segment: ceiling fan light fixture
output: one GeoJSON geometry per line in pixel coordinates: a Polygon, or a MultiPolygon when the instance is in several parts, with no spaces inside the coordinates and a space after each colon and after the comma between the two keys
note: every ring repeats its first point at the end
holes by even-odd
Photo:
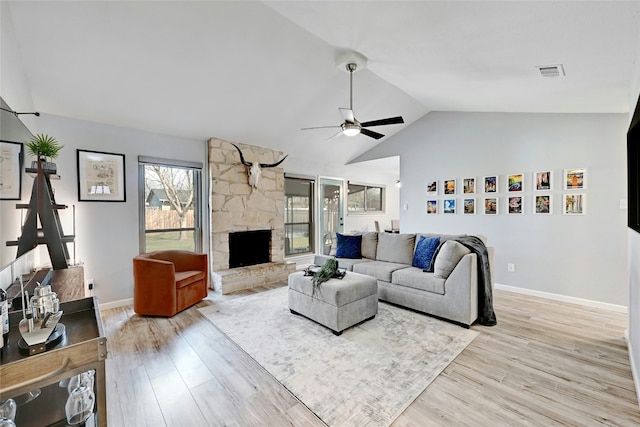
{"type": "Polygon", "coordinates": [[[356,124],[350,123],[344,123],[341,125],[343,132],[343,134],[347,136],[354,136],[359,134],[361,130],[360,126],[356,124]]]}

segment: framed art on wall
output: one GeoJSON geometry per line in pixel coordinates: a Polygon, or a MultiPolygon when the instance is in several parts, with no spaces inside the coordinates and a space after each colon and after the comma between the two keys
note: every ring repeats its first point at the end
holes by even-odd
{"type": "Polygon", "coordinates": [[[540,191],[552,190],[553,175],[551,171],[537,171],[539,172],[534,172],[535,190],[540,191]]]}
{"type": "Polygon", "coordinates": [[[564,188],[567,190],[580,190],[586,188],[586,169],[582,168],[576,169],[569,169],[565,170],[564,175],[564,188]]]}
{"type": "Polygon", "coordinates": [[[449,195],[456,194],[456,183],[455,179],[447,179],[449,180],[444,180],[443,190],[445,195],[449,195]]]}
{"type": "Polygon", "coordinates": [[[454,199],[445,199],[443,202],[443,213],[446,214],[455,214],[456,212],[456,200],[454,199]]]}
{"type": "Polygon", "coordinates": [[[497,215],[498,213],[498,198],[493,197],[491,198],[485,198],[484,201],[484,214],[487,215],[497,215]]]}
{"type": "Polygon", "coordinates": [[[524,173],[518,173],[516,174],[511,174],[507,176],[507,192],[519,192],[523,191],[524,181],[524,173]]]}
{"type": "Polygon", "coordinates": [[[474,198],[471,198],[467,199],[463,199],[463,214],[475,214],[476,212],[476,206],[475,208],[476,203],[476,199],[474,198]]]}
{"type": "Polygon", "coordinates": [[[437,194],[438,182],[437,180],[429,180],[431,181],[427,181],[426,187],[426,191],[427,195],[435,195],[437,194]]]}
{"type": "Polygon", "coordinates": [[[438,201],[436,200],[427,200],[426,205],[426,213],[429,214],[437,214],[438,212],[438,201]]]}
{"type": "Polygon", "coordinates": [[[125,183],[125,158],[124,154],[120,154],[83,150],[77,149],[78,196],[78,201],[99,201],[122,202],[126,202],[125,183]]]}
{"type": "Polygon", "coordinates": [[[464,178],[463,181],[463,193],[466,194],[475,194],[475,177],[471,178],[464,178]]]}
{"type": "Polygon", "coordinates": [[[552,214],[552,199],[551,195],[533,195],[533,207],[534,205],[533,212],[535,214],[552,214]]]}
{"type": "Polygon", "coordinates": [[[586,215],[586,195],[583,193],[572,193],[570,194],[564,194],[564,202],[563,213],[566,215],[586,215]]]}
{"type": "Polygon", "coordinates": [[[508,198],[508,214],[522,214],[523,212],[523,200],[522,196],[511,196],[509,197],[508,198]]]}
{"type": "Polygon", "coordinates": [[[497,174],[492,176],[488,176],[484,177],[484,192],[487,193],[495,193],[497,192],[498,184],[498,178],[497,174]]]}
{"type": "Polygon", "coordinates": [[[23,144],[21,143],[0,140],[0,200],[20,200],[21,196],[22,165],[23,153],[23,144]]]}

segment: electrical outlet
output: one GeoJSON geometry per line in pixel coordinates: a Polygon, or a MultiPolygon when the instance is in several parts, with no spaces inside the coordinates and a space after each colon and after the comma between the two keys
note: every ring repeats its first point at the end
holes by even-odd
{"type": "Polygon", "coordinates": [[[507,265],[507,271],[510,272],[515,272],[515,264],[510,263],[508,264],[507,265]]]}
{"type": "Polygon", "coordinates": [[[87,285],[89,290],[93,290],[94,286],[94,279],[92,278],[87,280],[87,285]]]}

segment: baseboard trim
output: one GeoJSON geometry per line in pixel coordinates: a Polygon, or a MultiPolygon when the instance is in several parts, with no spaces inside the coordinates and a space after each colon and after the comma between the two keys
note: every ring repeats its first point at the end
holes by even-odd
{"type": "Polygon", "coordinates": [[[557,294],[545,292],[522,288],[499,284],[495,283],[495,288],[500,290],[532,296],[544,298],[558,301],[571,303],[586,306],[604,309],[621,313],[628,313],[628,308],[625,306],[607,303],[602,302],[557,294]]]}
{"type": "MultiPolygon", "coordinates": [[[[633,346],[630,340],[629,331],[630,330],[626,329],[624,334],[627,345],[629,356],[630,366],[631,368],[633,381],[635,386],[636,394],[638,396],[640,396],[640,379],[639,375],[638,368],[635,363],[635,360],[633,352],[633,346]]],[[[639,409],[640,407],[640,399],[638,402],[639,409]]]]}
{"type": "Polygon", "coordinates": [[[125,306],[134,304],[133,303],[133,298],[130,298],[126,299],[120,300],[104,303],[99,305],[100,310],[106,310],[125,306]]]}

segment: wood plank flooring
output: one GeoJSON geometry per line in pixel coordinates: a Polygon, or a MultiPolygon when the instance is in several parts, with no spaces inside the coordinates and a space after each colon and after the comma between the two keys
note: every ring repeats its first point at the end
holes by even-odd
{"type": "MultiPolygon", "coordinates": [[[[633,383],[624,335],[628,316],[618,313],[496,290],[494,296],[498,325],[493,327],[473,326],[480,334],[471,344],[405,411],[394,423],[394,427],[437,426],[640,426],[640,410],[633,383]]],[[[134,314],[131,307],[105,310],[102,315],[108,340],[107,379],[108,423],[112,426],[323,426],[322,422],[255,362],[195,310],[212,303],[204,300],[197,305],[171,318],[143,318],[134,314]]],[[[271,288],[271,287],[223,296],[210,291],[209,299],[216,300],[239,297],[271,288]]]]}

